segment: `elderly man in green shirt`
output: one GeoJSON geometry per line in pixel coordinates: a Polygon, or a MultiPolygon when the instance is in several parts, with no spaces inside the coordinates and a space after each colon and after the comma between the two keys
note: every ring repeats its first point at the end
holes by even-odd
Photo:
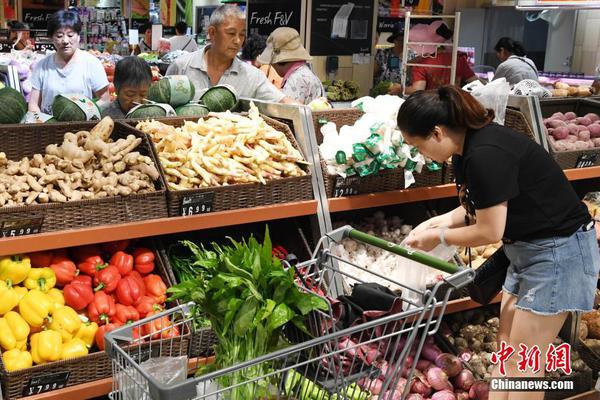
{"type": "Polygon", "coordinates": [[[199,98],[203,89],[222,84],[227,84],[232,86],[240,97],[250,98],[264,101],[297,104],[294,100],[287,97],[272,84],[260,70],[238,59],[237,55],[244,43],[246,36],[246,17],[239,7],[232,5],[222,5],[213,12],[210,18],[208,33],[210,40],[210,44],[195,52],[180,57],[167,69],[167,75],[187,75],[196,87],[195,101],[199,98]]]}

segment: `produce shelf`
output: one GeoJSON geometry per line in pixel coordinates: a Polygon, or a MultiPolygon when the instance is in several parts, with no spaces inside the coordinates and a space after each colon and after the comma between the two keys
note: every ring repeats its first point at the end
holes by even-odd
{"type": "Polygon", "coordinates": [[[0,255],[6,255],[31,252],[66,247],[110,241],[153,236],[235,225],[317,214],[317,200],[306,201],[243,209],[210,213],[184,217],[173,217],[113,225],[109,225],[73,230],[43,233],[28,236],[10,237],[0,239],[0,255]]]}
{"type": "Polygon", "coordinates": [[[49,399],[72,400],[89,399],[108,395],[112,390],[112,378],[106,378],[104,379],[70,387],[37,395],[26,397],[29,400],[45,400],[49,399]]]}

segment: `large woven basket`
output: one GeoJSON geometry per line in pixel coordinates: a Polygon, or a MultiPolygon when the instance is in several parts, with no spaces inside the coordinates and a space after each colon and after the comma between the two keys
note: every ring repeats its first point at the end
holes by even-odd
{"type": "MultiPolygon", "coordinates": [[[[376,174],[360,178],[358,182],[358,194],[381,192],[402,189],[404,189],[404,170],[400,168],[393,169],[381,170],[376,174]]],[[[321,132],[321,127],[324,123],[329,122],[335,123],[339,130],[343,125],[353,125],[364,113],[357,109],[337,109],[331,110],[312,112],[313,124],[318,145],[323,142],[323,136],[321,132]]],[[[328,174],[327,166],[325,161],[319,152],[322,171],[326,193],[328,197],[334,197],[335,186],[337,175],[332,175],[328,174]]]]}
{"type": "MultiPolygon", "coordinates": [[[[135,194],[128,196],[117,196],[98,199],[65,202],[4,207],[0,207],[0,225],[4,222],[37,218],[43,218],[42,232],[64,230],[167,217],[167,210],[165,185],[162,175],[155,183],[155,192],[144,194],[135,194]]],[[[37,153],[44,154],[47,144],[61,144],[65,133],[91,129],[96,123],[84,123],[39,124],[25,125],[0,125],[0,151],[4,152],[9,159],[18,160],[24,157],[30,157],[37,153]]],[[[116,122],[112,136],[114,140],[132,135],[143,138],[142,144],[136,149],[142,154],[150,157],[158,167],[157,158],[148,139],[127,125],[116,122]]]]}
{"type": "MultiPolygon", "coordinates": [[[[301,201],[314,199],[310,172],[306,169],[307,175],[298,177],[291,177],[272,180],[263,185],[259,183],[239,184],[177,191],[167,188],[168,210],[169,216],[180,216],[183,199],[188,196],[204,193],[214,193],[212,212],[214,212],[301,201]]],[[[301,150],[290,128],[285,124],[265,116],[262,116],[266,123],[277,130],[284,133],[296,149],[301,150]]],[[[176,127],[182,126],[187,121],[197,121],[197,118],[166,118],[157,120],[176,127]]],[[[137,125],[137,121],[128,121],[133,126],[137,125]]],[[[164,170],[161,164],[161,169],[164,176],[164,170]]]]}
{"type": "MultiPolygon", "coordinates": [[[[96,349],[93,353],[81,357],[38,365],[26,369],[10,372],[6,370],[0,356],[1,387],[4,400],[11,400],[31,395],[27,389],[31,382],[56,374],[68,374],[68,378],[64,387],[79,385],[110,377],[112,376],[112,365],[107,353],[96,349]]],[[[161,261],[160,254],[155,250],[155,269],[153,273],[159,275],[165,283],[171,282],[167,270],[161,261]]],[[[165,356],[170,355],[168,350],[171,344],[184,347],[180,353],[186,354],[188,344],[189,332],[182,332],[183,337],[181,341],[168,341],[169,345],[159,346],[164,350],[165,356]]],[[[141,349],[135,345],[135,352],[143,352],[147,345],[142,345],[141,349]]],[[[173,348],[172,354],[180,352],[178,348],[173,348]]],[[[155,342],[154,347],[159,347],[155,342]]],[[[60,386],[53,389],[60,389],[60,386]]],[[[161,343],[166,343],[166,339],[161,343]]],[[[38,389],[37,385],[34,389],[38,389]]]]}
{"type": "MultiPolygon", "coordinates": [[[[594,113],[600,115],[600,102],[589,99],[580,99],[566,98],[564,99],[554,99],[540,100],[540,105],[543,118],[547,118],[557,112],[561,112],[565,113],[570,111],[575,112],[578,116],[582,116],[588,113],[594,113]]],[[[549,142],[548,144],[548,151],[553,157],[562,169],[566,169],[579,168],[583,166],[595,166],[600,165],[600,148],[581,150],[559,152],[555,152],[549,142]]]]}

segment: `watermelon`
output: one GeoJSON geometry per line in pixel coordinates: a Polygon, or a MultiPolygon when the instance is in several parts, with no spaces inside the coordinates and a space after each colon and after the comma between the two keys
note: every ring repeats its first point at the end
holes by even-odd
{"type": "Polygon", "coordinates": [[[171,75],[173,76],[168,76],[152,84],[149,89],[148,96],[149,100],[159,103],[165,103],[175,107],[182,106],[192,100],[195,94],[195,87],[186,75],[171,75]]]}
{"type": "Polygon", "coordinates": [[[237,95],[234,89],[228,85],[217,85],[205,91],[200,98],[203,104],[212,112],[222,112],[233,109],[237,104],[237,95]]]}
{"type": "Polygon", "coordinates": [[[19,123],[27,112],[27,104],[22,94],[13,88],[5,87],[0,90],[0,111],[0,124],[4,124],[19,123]]]}
{"type": "Polygon", "coordinates": [[[202,104],[192,103],[187,104],[179,107],[175,109],[178,116],[187,117],[196,117],[200,118],[208,115],[209,111],[210,112],[206,106],[202,104]]]}
{"type": "Polygon", "coordinates": [[[101,113],[97,105],[90,99],[84,96],[75,94],[68,94],[66,95],[57,95],[54,100],[52,107],[52,113],[55,120],[64,122],[79,121],[87,121],[100,120],[101,113]]]}
{"type": "Polygon", "coordinates": [[[139,119],[156,118],[173,117],[177,115],[174,109],[170,105],[166,104],[154,103],[149,104],[142,104],[135,107],[129,111],[126,117],[128,119],[139,119]]]}

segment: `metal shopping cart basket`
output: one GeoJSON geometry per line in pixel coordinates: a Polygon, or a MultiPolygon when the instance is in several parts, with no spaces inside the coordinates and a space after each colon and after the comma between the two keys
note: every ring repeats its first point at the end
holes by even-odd
{"type": "Polygon", "coordinates": [[[114,389],[110,397],[116,400],[183,400],[187,399],[228,400],[275,399],[320,400],[367,400],[371,393],[381,393],[379,399],[406,398],[421,349],[437,330],[452,290],[461,288],[472,281],[474,273],[428,255],[407,249],[348,227],[343,227],[328,234],[320,240],[311,259],[295,266],[298,287],[329,299],[331,306],[329,311],[314,314],[307,323],[312,335],[289,328],[285,330],[287,347],[243,363],[207,372],[206,367],[214,362],[214,357],[187,359],[185,335],[160,340],[135,334],[146,324],[172,320],[164,330],[174,329],[171,324],[177,325],[182,332],[189,331],[191,336],[204,334],[204,330],[195,330],[192,323],[193,303],[182,305],[110,332],[106,336],[106,350],[112,360],[114,389]],[[333,254],[331,250],[333,243],[350,239],[362,242],[451,274],[428,290],[417,290],[348,262],[333,254]],[[340,327],[336,304],[357,285],[365,283],[369,274],[380,282],[387,282],[397,295],[389,311],[366,311],[345,327],[340,327]],[[437,298],[438,290],[445,280],[451,288],[437,298]],[[165,383],[175,371],[180,371],[178,379],[165,383]]]}

